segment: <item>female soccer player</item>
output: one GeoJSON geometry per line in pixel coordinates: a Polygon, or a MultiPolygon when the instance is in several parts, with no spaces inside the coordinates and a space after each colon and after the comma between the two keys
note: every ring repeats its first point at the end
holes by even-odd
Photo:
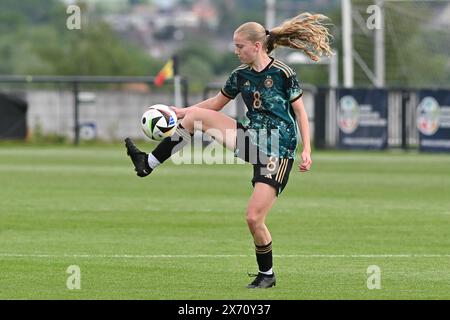
{"type": "Polygon", "coordinates": [[[159,165],[189,142],[195,130],[200,129],[234,152],[236,156],[253,164],[253,177],[252,182],[254,189],[247,206],[247,224],[253,237],[259,271],[254,280],[246,287],[251,288],[268,288],[276,285],[276,281],[272,266],[272,238],[265,221],[269,211],[286,185],[295,156],[300,132],[303,146],[299,168],[300,172],[307,172],[312,165],[308,118],[302,100],[302,91],[294,71],[287,65],[269,55],[276,46],[284,46],[300,50],[316,62],[324,52],[327,56],[332,54],[329,42],[331,36],[322,21],[328,18],[319,14],[303,13],[283,23],[279,26],[269,31],[256,22],[249,22],[242,25],[234,32],[235,53],[243,64],[232,72],[221,91],[214,97],[187,108],[173,108],[181,122],[173,136],[165,139],[149,154],[140,151],[129,138],[125,139],[125,144],[138,176],[143,177],[148,175],[159,165]],[[245,126],[219,111],[240,92],[246,105],[249,124],[245,126]]]}

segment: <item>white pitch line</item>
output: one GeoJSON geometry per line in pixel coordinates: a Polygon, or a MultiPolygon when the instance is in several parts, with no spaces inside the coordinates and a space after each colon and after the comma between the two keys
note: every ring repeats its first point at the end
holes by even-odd
{"type": "MultiPolygon", "coordinates": [[[[134,255],[124,254],[106,255],[76,254],[62,254],[58,255],[54,254],[30,254],[8,253],[0,253],[0,257],[35,258],[106,258],[129,259],[146,259],[169,258],[179,259],[200,258],[227,258],[250,257],[254,257],[254,255],[240,255],[236,254],[224,255],[201,254],[183,255],[134,255]]],[[[295,254],[293,255],[273,255],[277,258],[450,258],[450,254],[295,254]]]]}

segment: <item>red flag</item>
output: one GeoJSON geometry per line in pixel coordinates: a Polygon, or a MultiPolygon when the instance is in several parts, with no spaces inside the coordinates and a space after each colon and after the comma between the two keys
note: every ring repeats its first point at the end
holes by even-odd
{"type": "Polygon", "coordinates": [[[173,65],[173,59],[170,59],[164,66],[157,75],[154,81],[155,85],[159,87],[159,86],[163,85],[163,84],[166,79],[170,79],[173,78],[174,74],[173,65]]]}

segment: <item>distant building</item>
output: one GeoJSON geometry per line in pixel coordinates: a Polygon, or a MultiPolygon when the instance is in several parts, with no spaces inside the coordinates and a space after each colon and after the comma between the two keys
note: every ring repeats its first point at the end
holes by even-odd
{"type": "Polygon", "coordinates": [[[184,39],[185,32],[189,30],[206,30],[204,28],[215,31],[218,27],[218,15],[216,10],[209,0],[199,0],[192,4],[192,6],[187,8],[176,3],[170,8],[142,4],[138,5],[134,5],[130,11],[126,13],[111,13],[104,16],[104,20],[108,22],[114,30],[121,34],[123,37],[144,47],[153,57],[164,58],[171,55],[179,46],[179,40],[184,39]]]}

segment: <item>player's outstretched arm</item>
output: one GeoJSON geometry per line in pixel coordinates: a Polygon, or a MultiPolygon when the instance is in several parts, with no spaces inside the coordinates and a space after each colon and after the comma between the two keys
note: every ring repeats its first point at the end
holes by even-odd
{"type": "Polygon", "coordinates": [[[300,133],[302,138],[303,150],[301,156],[301,162],[299,165],[299,169],[301,172],[305,172],[309,170],[312,164],[311,154],[310,135],[309,125],[308,118],[303,102],[302,98],[300,98],[295,101],[292,104],[300,130],[300,133]]]}

